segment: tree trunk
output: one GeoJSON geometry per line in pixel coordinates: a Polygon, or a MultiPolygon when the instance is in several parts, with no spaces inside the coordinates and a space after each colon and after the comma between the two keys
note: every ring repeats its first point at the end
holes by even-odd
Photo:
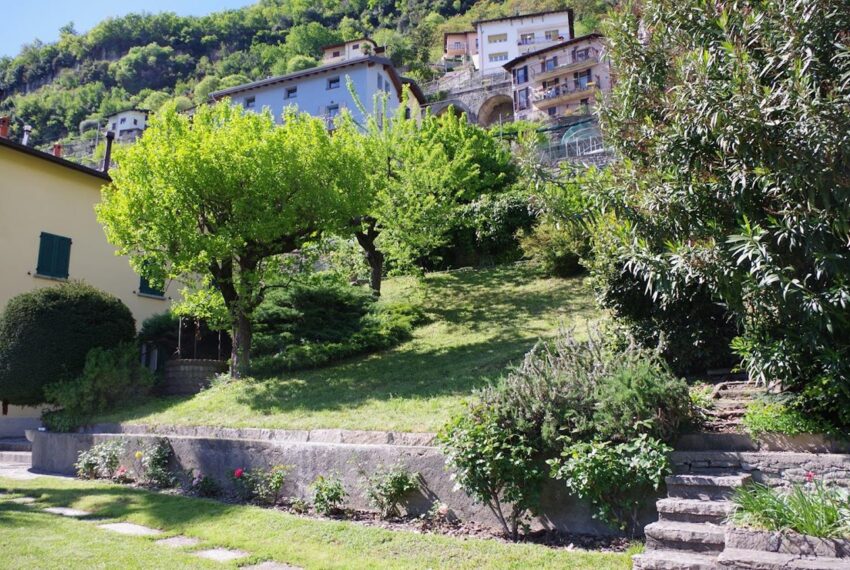
{"type": "Polygon", "coordinates": [[[384,254],[376,248],[375,242],[380,233],[376,228],[376,223],[374,219],[369,218],[365,220],[367,227],[366,231],[356,231],[355,236],[364,253],[371,270],[370,275],[370,286],[375,296],[380,296],[381,292],[383,266],[384,264],[384,254]]]}
{"type": "Polygon", "coordinates": [[[247,374],[250,366],[250,357],[253,331],[251,319],[240,309],[234,319],[233,330],[233,338],[230,369],[230,373],[233,378],[240,378],[247,374]]]}

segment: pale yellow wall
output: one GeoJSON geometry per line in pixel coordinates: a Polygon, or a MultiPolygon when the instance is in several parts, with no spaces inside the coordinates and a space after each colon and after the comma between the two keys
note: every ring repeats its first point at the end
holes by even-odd
{"type": "MultiPolygon", "coordinates": [[[[35,277],[41,231],[72,238],[68,279],[84,281],[121,299],[133,313],[138,328],[148,316],[167,311],[170,301],[137,296],[139,277],[131,268],[127,258],[114,256],[114,247],[108,243],[94,212],[94,205],[100,200],[100,189],[105,180],[5,147],[0,147],[0,311],[14,295],[37,288],[57,285],[56,281],[35,277]]],[[[166,298],[175,295],[177,287],[173,283],[166,291],[166,298]]]]}

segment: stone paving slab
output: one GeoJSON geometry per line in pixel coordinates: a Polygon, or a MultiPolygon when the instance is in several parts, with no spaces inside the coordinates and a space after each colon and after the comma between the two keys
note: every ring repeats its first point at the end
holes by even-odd
{"type": "Polygon", "coordinates": [[[120,522],[118,523],[110,523],[98,525],[98,528],[109,530],[120,534],[132,536],[153,536],[162,534],[161,530],[151,528],[144,526],[131,523],[120,522]]]}
{"type": "Polygon", "coordinates": [[[249,556],[248,553],[240,550],[220,548],[214,548],[191,553],[196,556],[207,559],[220,562],[228,562],[249,556]]]}
{"type": "Polygon", "coordinates": [[[176,536],[158,540],[154,542],[159,545],[171,548],[179,548],[196,546],[200,543],[200,539],[184,536],[176,536]]]}
{"type": "Polygon", "coordinates": [[[67,517],[76,518],[87,516],[91,514],[90,512],[72,508],[66,507],[49,507],[42,510],[49,513],[67,517]]]}
{"type": "Polygon", "coordinates": [[[36,502],[36,499],[32,497],[28,497],[24,496],[26,497],[20,497],[12,499],[11,498],[11,502],[18,503],[16,504],[30,505],[36,502]]]}
{"type": "Polygon", "coordinates": [[[261,563],[253,565],[240,567],[240,570],[302,570],[301,567],[294,566],[273,561],[266,561],[261,563]]]}

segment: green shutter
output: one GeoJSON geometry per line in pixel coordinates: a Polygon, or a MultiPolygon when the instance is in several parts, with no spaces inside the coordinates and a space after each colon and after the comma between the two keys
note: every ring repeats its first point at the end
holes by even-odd
{"type": "Polygon", "coordinates": [[[36,273],[40,275],[65,279],[69,277],[69,269],[71,242],[70,238],[42,232],[40,236],[40,244],[37,264],[36,273]]]}

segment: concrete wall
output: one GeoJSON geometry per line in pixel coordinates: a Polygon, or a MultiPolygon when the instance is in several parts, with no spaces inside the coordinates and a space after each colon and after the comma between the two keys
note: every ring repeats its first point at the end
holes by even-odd
{"type": "Polygon", "coordinates": [[[208,387],[213,377],[227,370],[227,363],[223,361],[196,359],[198,360],[189,360],[180,359],[166,361],[163,382],[158,391],[164,395],[189,395],[196,394],[208,387]]]}
{"type": "MultiPolygon", "coordinates": [[[[485,506],[475,504],[464,492],[455,489],[455,484],[446,471],[444,457],[436,447],[420,444],[414,434],[407,434],[409,439],[379,432],[353,433],[328,430],[311,438],[311,432],[276,432],[269,430],[211,430],[207,428],[194,428],[191,435],[168,435],[175,455],[174,469],[196,469],[227,485],[235,468],[266,468],[278,464],[293,466],[284,486],[284,495],[310,498],[308,486],[319,475],[338,474],[349,493],[348,505],[360,509],[368,509],[363,494],[363,478],[383,466],[388,467],[401,463],[422,477],[422,489],[405,506],[411,514],[425,513],[435,501],[445,502],[458,517],[496,528],[499,524],[485,506]],[[210,436],[235,435],[239,433],[264,439],[248,439],[210,436]],[[357,441],[396,441],[396,443],[353,443],[357,441]],[[352,442],[344,443],[329,441],[346,438],[352,442]]],[[[43,472],[73,474],[73,465],[79,452],[101,441],[119,438],[127,442],[125,465],[132,466],[131,455],[143,445],[157,438],[152,434],[58,434],[37,432],[33,434],[33,468],[43,472]]],[[[607,535],[615,534],[613,530],[593,519],[587,505],[568,496],[561,484],[552,481],[544,493],[544,512],[534,520],[533,528],[553,528],[568,532],[607,535]]],[[[646,521],[654,520],[654,509],[647,508],[646,521]]],[[[647,497],[647,506],[651,507],[657,497],[647,497]]],[[[425,442],[432,437],[426,433],[425,442]]]]}

